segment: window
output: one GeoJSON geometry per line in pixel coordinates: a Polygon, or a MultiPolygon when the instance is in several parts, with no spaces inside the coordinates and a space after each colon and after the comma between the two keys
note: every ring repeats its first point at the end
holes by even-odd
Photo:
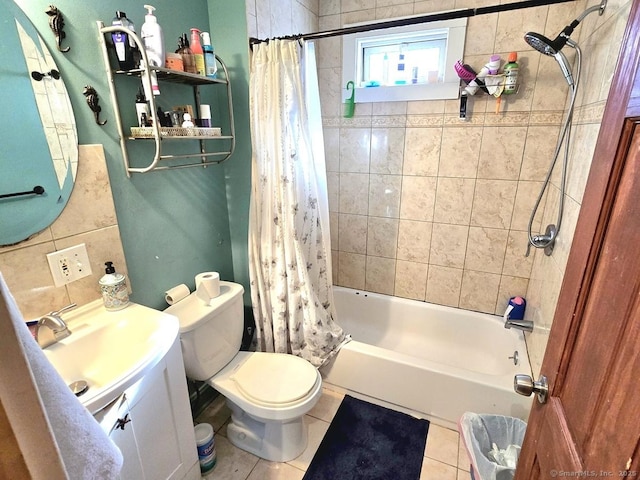
{"type": "Polygon", "coordinates": [[[346,35],[343,41],[343,90],[349,80],[354,81],[356,87],[355,102],[372,102],[459,98],[459,79],[453,67],[454,63],[463,57],[463,51],[467,19],[458,19],[390,28],[346,35]]]}

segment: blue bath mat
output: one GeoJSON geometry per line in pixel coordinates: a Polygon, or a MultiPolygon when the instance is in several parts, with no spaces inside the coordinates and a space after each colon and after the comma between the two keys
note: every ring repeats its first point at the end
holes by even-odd
{"type": "Polygon", "coordinates": [[[420,476],[429,425],[428,420],[420,419],[357,399],[347,395],[342,402],[305,475],[302,480],[417,480],[420,476]]]}

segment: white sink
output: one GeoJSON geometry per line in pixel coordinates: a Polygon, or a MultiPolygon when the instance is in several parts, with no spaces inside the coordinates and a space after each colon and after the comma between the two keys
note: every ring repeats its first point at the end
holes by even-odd
{"type": "Polygon", "coordinates": [[[177,338],[179,330],[179,323],[176,317],[144,306],[132,303],[124,309],[112,312],[105,309],[100,299],[62,315],[72,333],[70,336],[44,349],[45,355],[67,384],[79,381],[86,381],[89,389],[78,398],[89,411],[94,414],[117,398],[129,387],[139,380],[162,359],[177,338]]]}

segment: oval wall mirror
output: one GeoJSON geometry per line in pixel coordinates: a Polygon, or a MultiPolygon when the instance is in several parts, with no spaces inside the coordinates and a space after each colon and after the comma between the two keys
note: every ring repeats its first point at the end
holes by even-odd
{"type": "Polygon", "coordinates": [[[0,114],[0,246],[11,245],[25,240],[48,227],[62,212],[71,194],[76,175],[78,162],[78,145],[76,124],[64,81],[64,72],[58,68],[40,35],[22,10],[11,0],[0,0],[0,91],[3,97],[3,108],[0,114]]]}

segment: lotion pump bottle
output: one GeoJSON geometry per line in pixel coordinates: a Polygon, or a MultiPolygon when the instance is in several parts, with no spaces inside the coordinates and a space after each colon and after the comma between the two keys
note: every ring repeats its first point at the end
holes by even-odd
{"type": "Polygon", "coordinates": [[[151,65],[159,67],[165,67],[165,52],[163,34],[162,29],[158,23],[156,18],[153,13],[156,8],[148,4],[143,7],[149,11],[145,16],[145,21],[141,29],[141,35],[144,46],[151,65]]]}
{"type": "Polygon", "coordinates": [[[110,311],[114,311],[119,310],[125,307],[129,304],[129,298],[125,275],[116,272],[111,261],[105,263],[105,275],[100,279],[99,283],[105,308],[110,311]]]}

